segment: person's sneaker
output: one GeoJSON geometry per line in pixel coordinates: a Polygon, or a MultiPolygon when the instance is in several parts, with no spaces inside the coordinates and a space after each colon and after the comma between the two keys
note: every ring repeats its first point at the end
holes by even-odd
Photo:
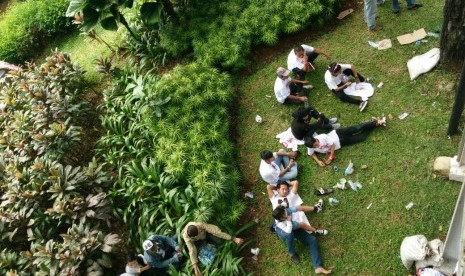
{"type": "Polygon", "coordinates": [[[294,254],[290,256],[292,261],[297,264],[300,263],[300,259],[297,253],[294,254]]]}
{"type": "Polygon", "coordinates": [[[317,203],[314,206],[315,210],[316,208],[316,213],[318,213],[322,212],[323,208],[323,199],[319,199],[317,203]]]}
{"type": "Polygon", "coordinates": [[[341,124],[337,123],[333,124],[332,123],[333,130],[338,129],[341,127],[341,124]]]}
{"type": "Polygon", "coordinates": [[[368,101],[364,101],[360,103],[359,108],[360,112],[363,112],[367,105],[368,101]]]}
{"type": "Polygon", "coordinates": [[[328,234],[328,231],[325,229],[318,229],[315,231],[315,235],[316,234],[324,236],[328,234]]]}
{"type": "Polygon", "coordinates": [[[408,10],[416,10],[424,5],[420,4],[414,4],[413,6],[408,8],[408,10]]]}
{"type": "Polygon", "coordinates": [[[331,124],[333,124],[337,122],[337,118],[335,117],[331,118],[329,120],[330,125],[331,124]]]}
{"type": "Polygon", "coordinates": [[[382,117],[379,121],[380,122],[378,122],[380,126],[384,126],[385,128],[386,124],[386,117],[382,117]]]}
{"type": "Polygon", "coordinates": [[[309,84],[307,85],[303,85],[303,88],[308,89],[312,89],[315,87],[313,85],[309,84]]]}

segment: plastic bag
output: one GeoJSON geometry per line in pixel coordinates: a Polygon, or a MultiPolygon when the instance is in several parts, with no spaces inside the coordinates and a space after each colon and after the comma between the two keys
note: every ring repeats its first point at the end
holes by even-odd
{"type": "Polygon", "coordinates": [[[404,266],[408,269],[411,267],[414,261],[419,261],[424,260],[428,252],[427,245],[427,240],[425,236],[421,235],[414,235],[416,236],[411,236],[404,238],[401,245],[400,250],[401,259],[404,266]]]}
{"type": "Polygon", "coordinates": [[[206,266],[212,264],[215,258],[216,254],[216,249],[214,245],[207,243],[200,245],[200,247],[198,257],[199,261],[201,262],[203,266],[206,266]]]}

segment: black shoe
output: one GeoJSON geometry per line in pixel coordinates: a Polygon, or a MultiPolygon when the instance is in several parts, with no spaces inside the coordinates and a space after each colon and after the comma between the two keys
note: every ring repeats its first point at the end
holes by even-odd
{"type": "Polygon", "coordinates": [[[400,10],[396,10],[398,11],[393,11],[394,14],[399,14],[400,10]]]}
{"type": "Polygon", "coordinates": [[[408,10],[416,10],[424,5],[420,4],[414,4],[413,6],[408,8],[408,10]]]}
{"type": "Polygon", "coordinates": [[[297,253],[294,253],[296,254],[290,256],[292,261],[297,264],[301,263],[300,262],[300,259],[297,253]]]}

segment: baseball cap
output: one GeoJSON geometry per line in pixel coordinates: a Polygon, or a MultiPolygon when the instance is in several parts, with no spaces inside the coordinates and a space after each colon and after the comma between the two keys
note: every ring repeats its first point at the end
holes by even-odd
{"type": "Polygon", "coordinates": [[[153,245],[152,241],[148,240],[145,240],[143,243],[143,247],[144,251],[146,251],[152,248],[153,246],[153,245]]]}
{"type": "Polygon", "coordinates": [[[277,70],[277,75],[281,77],[288,77],[290,75],[290,71],[282,67],[279,67],[277,70]]]}

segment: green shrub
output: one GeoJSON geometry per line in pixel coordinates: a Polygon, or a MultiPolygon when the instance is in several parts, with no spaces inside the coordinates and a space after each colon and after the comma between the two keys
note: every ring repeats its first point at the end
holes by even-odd
{"type": "Polygon", "coordinates": [[[161,44],[171,55],[178,55],[192,47],[198,62],[204,62],[208,64],[231,69],[241,69],[246,63],[246,58],[253,46],[263,44],[272,45],[277,43],[279,37],[282,33],[290,34],[312,25],[320,25],[330,17],[338,0],[287,1],[283,0],[273,1],[256,0],[248,1],[242,0],[224,1],[216,0],[188,5],[180,14],[181,22],[172,22],[162,28],[161,39],[161,44]]]}
{"type": "Polygon", "coordinates": [[[5,60],[14,63],[19,63],[34,57],[40,52],[47,41],[47,39],[60,32],[64,31],[70,24],[70,20],[65,17],[65,12],[68,5],[68,0],[27,0],[27,1],[15,3],[9,7],[0,20],[0,55],[0,60],[5,60]]]}
{"type": "Polygon", "coordinates": [[[82,82],[83,76],[79,67],[72,63],[68,55],[56,52],[40,67],[32,65],[23,71],[17,72],[0,80],[0,130],[3,134],[0,143],[0,242],[3,250],[0,254],[0,274],[4,275],[19,271],[20,275],[56,275],[60,273],[68,275],[84,274],[90,270],[100,272],[111,265],[108,254],[120,240],[116,235],[104,233],[103,226],[109,223],[111,215],[111,206],[103,189],[109,186],[111,179],[101,165],[95,159],[86,166],[79,166],[82,161],[74,158],[76,150],[82,140],[83,130],[78,124],[80,117],[89,116],[88,104],[83,98],[82,82]]]}

